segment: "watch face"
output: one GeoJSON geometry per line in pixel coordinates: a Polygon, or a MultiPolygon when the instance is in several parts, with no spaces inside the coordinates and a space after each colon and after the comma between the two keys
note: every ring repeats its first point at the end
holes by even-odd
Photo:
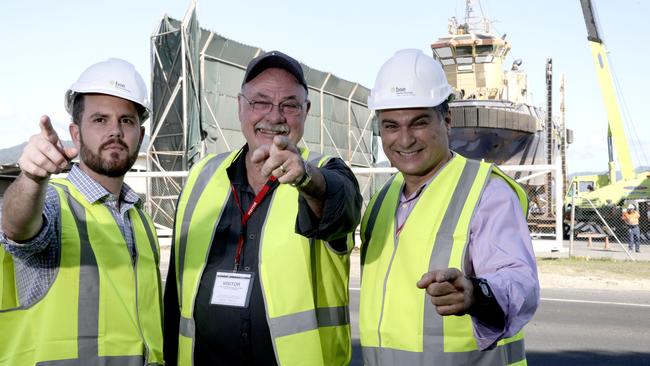
{"type": "Polygon", "coordinates": [[[488,285],[484,281],[480,281],[479,283],[479,287],[481,290],[481,291],[485,297],[491,297],[492,295],[488,285]]]}

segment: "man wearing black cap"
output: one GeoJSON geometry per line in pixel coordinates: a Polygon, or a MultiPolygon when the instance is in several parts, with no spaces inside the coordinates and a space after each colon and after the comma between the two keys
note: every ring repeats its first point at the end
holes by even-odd
{"type": "Polygon", "coordinates": [[[238,99],[241,127],[246,143],[239,151],[207,157],[193,167],[178,201],[172,254],[165,295],[165,358],[169,365],[348,365],[351,354],[348,299],[349,252],[353,247],[352,234],[360,219],[361,198],[357,182],[351,171],[342,160],[320,155],[297,146],[303,135],[305,121],[309,110],[308,89],[300,63],[277,50],[254,58],[248,65],[238,99]]]}

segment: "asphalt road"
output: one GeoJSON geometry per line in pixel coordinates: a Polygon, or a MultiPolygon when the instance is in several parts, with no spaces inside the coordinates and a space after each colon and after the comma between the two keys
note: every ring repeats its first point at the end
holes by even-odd
{"type": "Polygon", "coordinates": [[[551,365],[555,366],[574,365],[624,365],[629,366],[650,365],[650,293],[635,291],[615,291],[555,289],[542,289],[542,302],[535,316],[525,329],[527,354],[529,365],[551,365]]]}
{"type": "MultiPolygon", "coordinates": [[[[541,304],[534,318],[525,328],[525,335],[528,365],[574,366],[579,365],[606,366],[618,365],[633,366],[650,365],[650,293],[638,292],[609,292],[594,290],[556,289],[543,289],[541,304]]],[[[353,356],[351,365],[363,365],[358,338],[358,310],[359,292],[354,279],[350,290],[351,304],[350,303],[353,341],[353,356]]]]}
{"type": "MultiPolygon", "coordinates": [[[[542,302],[534,318],[525,328],[526,345],[528,364],[532,366],[539,365],[566,366],[585,365],[598,366],[603,365],[650,366],[650,293],[639,291],[614,291],[544,288],[542,292],[542,302]]],[[[353,354],[351,366],[363,365],[359,342],[358,325],[359,291],[360,284],[358,270],[351,273],[350,284],[350,307],[353,342],[353,354]]],[[[161,267],[164,279],[167,271],[168,253],[163,252],[161,267]]],[[[352,256],[352,268],[358,268],[358,256],[352,256]]]]}

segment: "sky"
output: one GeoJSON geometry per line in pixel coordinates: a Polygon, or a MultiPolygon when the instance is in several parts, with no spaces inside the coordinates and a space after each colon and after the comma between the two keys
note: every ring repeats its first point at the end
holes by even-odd
{"type": "MultiPolygon", "coordinates": [[[[61,137],[69,140],[68,127],[70,119],[63,106],[63,94],[87,66],[111,57],[121,57],[133,63],[146,80],[150,80],[150,37],[164,13],[181,20],[190,4],[190,0],[114,0],[110,1],[74,0],[69,1],[21,0],[0,3],[0,45],[3,51],[0,60],[0,149],[22,143],[38,131],[39,116],[48,114],[61,137]]],[[[431,55],[430,44],[447,33],[448,20],[451,16],[464,17],[464,0],[356,1],[321,1],[205,0],[198,3],[197,11],[200,26],[242,43],[269,50],[277,48],[310,66],[371,88],[380,66],[397,50],[403,48],[418,48],[431,55]]],[[[500,36],[504,34],[513,47],[504,66],[519,58],[523,60],[522,68],[527,71],[534,104],[542,106],[545,102],[545,63],[547,58],[553,58],[555,113],[559,115],[561,74],[566,80],[566,123],[574,132],[574,144],[569,147],[568,158],[569,172],[607,170],[607,119],[596,77],[579,0],[516,1],[512,0],[483,0],[480,5],[500,36]]],[[[609,51],[609,60],[623,96],[621,104],[635,166],[650,165],[650,126],[647,110],[650,80],[647,67],[650,51],[647,30],[650,0],[595,0],[600,28],[609,51]]]]}

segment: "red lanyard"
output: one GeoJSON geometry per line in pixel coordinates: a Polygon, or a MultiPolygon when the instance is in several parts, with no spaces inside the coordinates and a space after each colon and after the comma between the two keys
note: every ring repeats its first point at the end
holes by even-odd
{"type": "Polygon", "coordinates": [[[397,227],[396,231],[395,236],[399,236],[404,226],[406,220],[398,227],[397,227]]]}
{"type": "Polygon", "coordinates": [[[270,191],[275,185],[277,178],[271,175],[270,177],[262,188],[258,193],[245,213],[243,210],[239,199],[233,184],[231,187],[235,201],[241,214],[241,228],[236,251],[235,262],[235,272],[239,269],[241,259],[241,255],[245,240],[246,225],[248,220],[259,205],[266,197],[270,191]]]}

